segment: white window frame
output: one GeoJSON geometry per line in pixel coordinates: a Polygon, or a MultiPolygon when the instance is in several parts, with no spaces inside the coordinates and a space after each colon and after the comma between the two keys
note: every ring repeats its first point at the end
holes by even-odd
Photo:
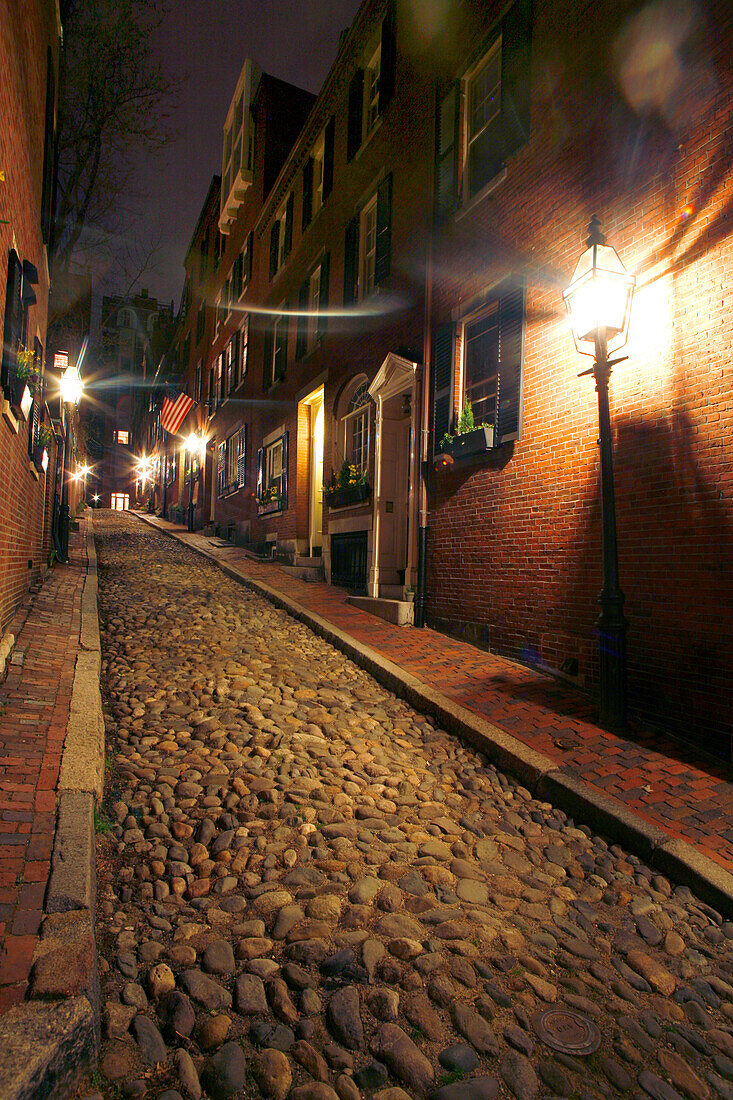
{"type": "Polygon", "coordinates": [[[115,436],[115,442],[120,445],[129,446],[129,430],[116,429],[114,434],[115,436]]]}
{"type": "Polygon", "coordinates": [[[240,386],[246,377],[248,365],[249,320],[249,313],[244,315],[239,332],[238,361],[236,365],[236,387],[240,386]]]}
{"type": "Polygon", "coordinates": [[[325,129],[321,135],[312,152],[313,164],[312,200],[311,217],[312,221],[323,204],[323,177],[325,157],[325,129]]]}
{"type": "Polygon", "coordinates": [[[306,335],[306,347],[307,351],[313,350],[318,340],[320,315],[319,316],[323,261],[313,271],[309,278],[307,307],[308,311],[306,335]]]}
{"type": "Polygon", "coordinates": [[[357,385],[351,396],[345,413],[342,418],[343,430],[343,459],[356,467],[363,472],[368,470],[371,420],[370,411],[373,402],[369,398],[366,378],[357,385]],[[360,432],[360,439],[359,452],[355,453],[353,449],[354,436],[360,432]],[[366,398],[353,409],[353,402],[360,396],[366,398]]]}
{"type": "Polygon", "coordinates": [[[281,434],[277,439],[270,443],[264,445],[263,464],[263,492],[277,485],[282,492],[282,481],[284,446],[284,439],[281,434]]]}

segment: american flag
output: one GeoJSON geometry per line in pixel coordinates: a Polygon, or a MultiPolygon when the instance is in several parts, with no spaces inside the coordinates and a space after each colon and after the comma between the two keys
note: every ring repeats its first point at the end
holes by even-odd
{"type": "Polygon", "coordinates": [[[178,431],[186,416],[194,404],[194,400],[184,393],[173,394],[170,397],[165,395],[160,414],[160,426],[173,435],[178,431]]]}

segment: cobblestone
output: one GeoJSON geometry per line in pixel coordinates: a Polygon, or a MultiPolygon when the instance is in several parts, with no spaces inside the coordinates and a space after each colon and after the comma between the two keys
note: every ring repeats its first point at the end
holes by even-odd
{"type": "Polygon", "coordinates": [[[200,1077],[212,1096],[359,1096],[359,1081],[395,1096],[518,1097],[637,1095],[726,1095],[723,1077],[733,1053],[733,948],[719,914],[627,853],[530,793],[385,689],[309,630],[177,544],[125,516],[110,515],[99,522],[100,598],[108,749],[112,756],[107,801],[111,829],[100,838],[98,942],[107,965],[102,987],[109,1035],[102,1062],[107,1097],[120,1077],[143,1077],[156,1094],[174,1084],[193,1093],[200,1077]],[[601,1050],[587,1059],[554,1052],[538,1038],[534,1020],[549,1007],[590,1017],[601,1032],[601,1050]],[[441,1053],[469,1047],[464,1080],[440,1063],[441,1053]],[[139,1008],[129,1032],[122,1003],[139,1008]]]}

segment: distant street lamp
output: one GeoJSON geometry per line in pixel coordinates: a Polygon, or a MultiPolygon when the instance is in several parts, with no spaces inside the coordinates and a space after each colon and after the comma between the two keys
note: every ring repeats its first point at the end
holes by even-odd
{"type": "Polygon", "coordinates": [[[628,274],[615,250],[609,246],[600,231],[600,222],[594,214],[590,222],[587,249],[579,259],[570,284],[563,295],[577,348],[580,353],[594,356],[594,366],[580,375],[593,374],[596,384],[599,414],[603,585],[599,598],[601,613],[598,620],[600,689],[600,724],[608,729],[623,730],[626,725],[626,620],[623,614],[624,596],[619,585],[613,458],[608,389],[611,368],[628,357],[609,359],[609,354],[623,347],[627,339],[635,277],[628,274]]]}
{"type": "Polygon", "coordinates": [[[65,369],[60,380],[60,396],[63,409],[64,433],[64,450],[63,454],[61,500],[59,511],[59,561],[68,562],[69,525],[70,521],[68,498],[68,483],[70,476],[69,465],[71,454],[70,442],[71,420],[73,410],[79,403],[83,394],[83,383],[77,365],[69,365],[65,369]]]}
{"type": "Polygon", "coordinates": [[[197,481],[205,456],[206,441],[203,436],[193,432],[185,439],[184,448],[190,456],[189,495],[187,515],[187,531],[194,532],[194,526],[193,485],[194,481],[193,470],[193,458],[198,457],[198,467],[196,475],[197,481]]]}

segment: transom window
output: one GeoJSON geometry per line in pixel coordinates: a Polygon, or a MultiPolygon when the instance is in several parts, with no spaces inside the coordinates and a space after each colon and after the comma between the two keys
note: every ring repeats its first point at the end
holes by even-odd
{"type": "Polygon", "coordinates": [[[464,326],[464,392],[461,406],[466,399],[471,403],[475,424],[494,422],[496,406],[497,378],[499,362],[499,317],[498,308],[495,303],[490,311],[464,326]]]}

